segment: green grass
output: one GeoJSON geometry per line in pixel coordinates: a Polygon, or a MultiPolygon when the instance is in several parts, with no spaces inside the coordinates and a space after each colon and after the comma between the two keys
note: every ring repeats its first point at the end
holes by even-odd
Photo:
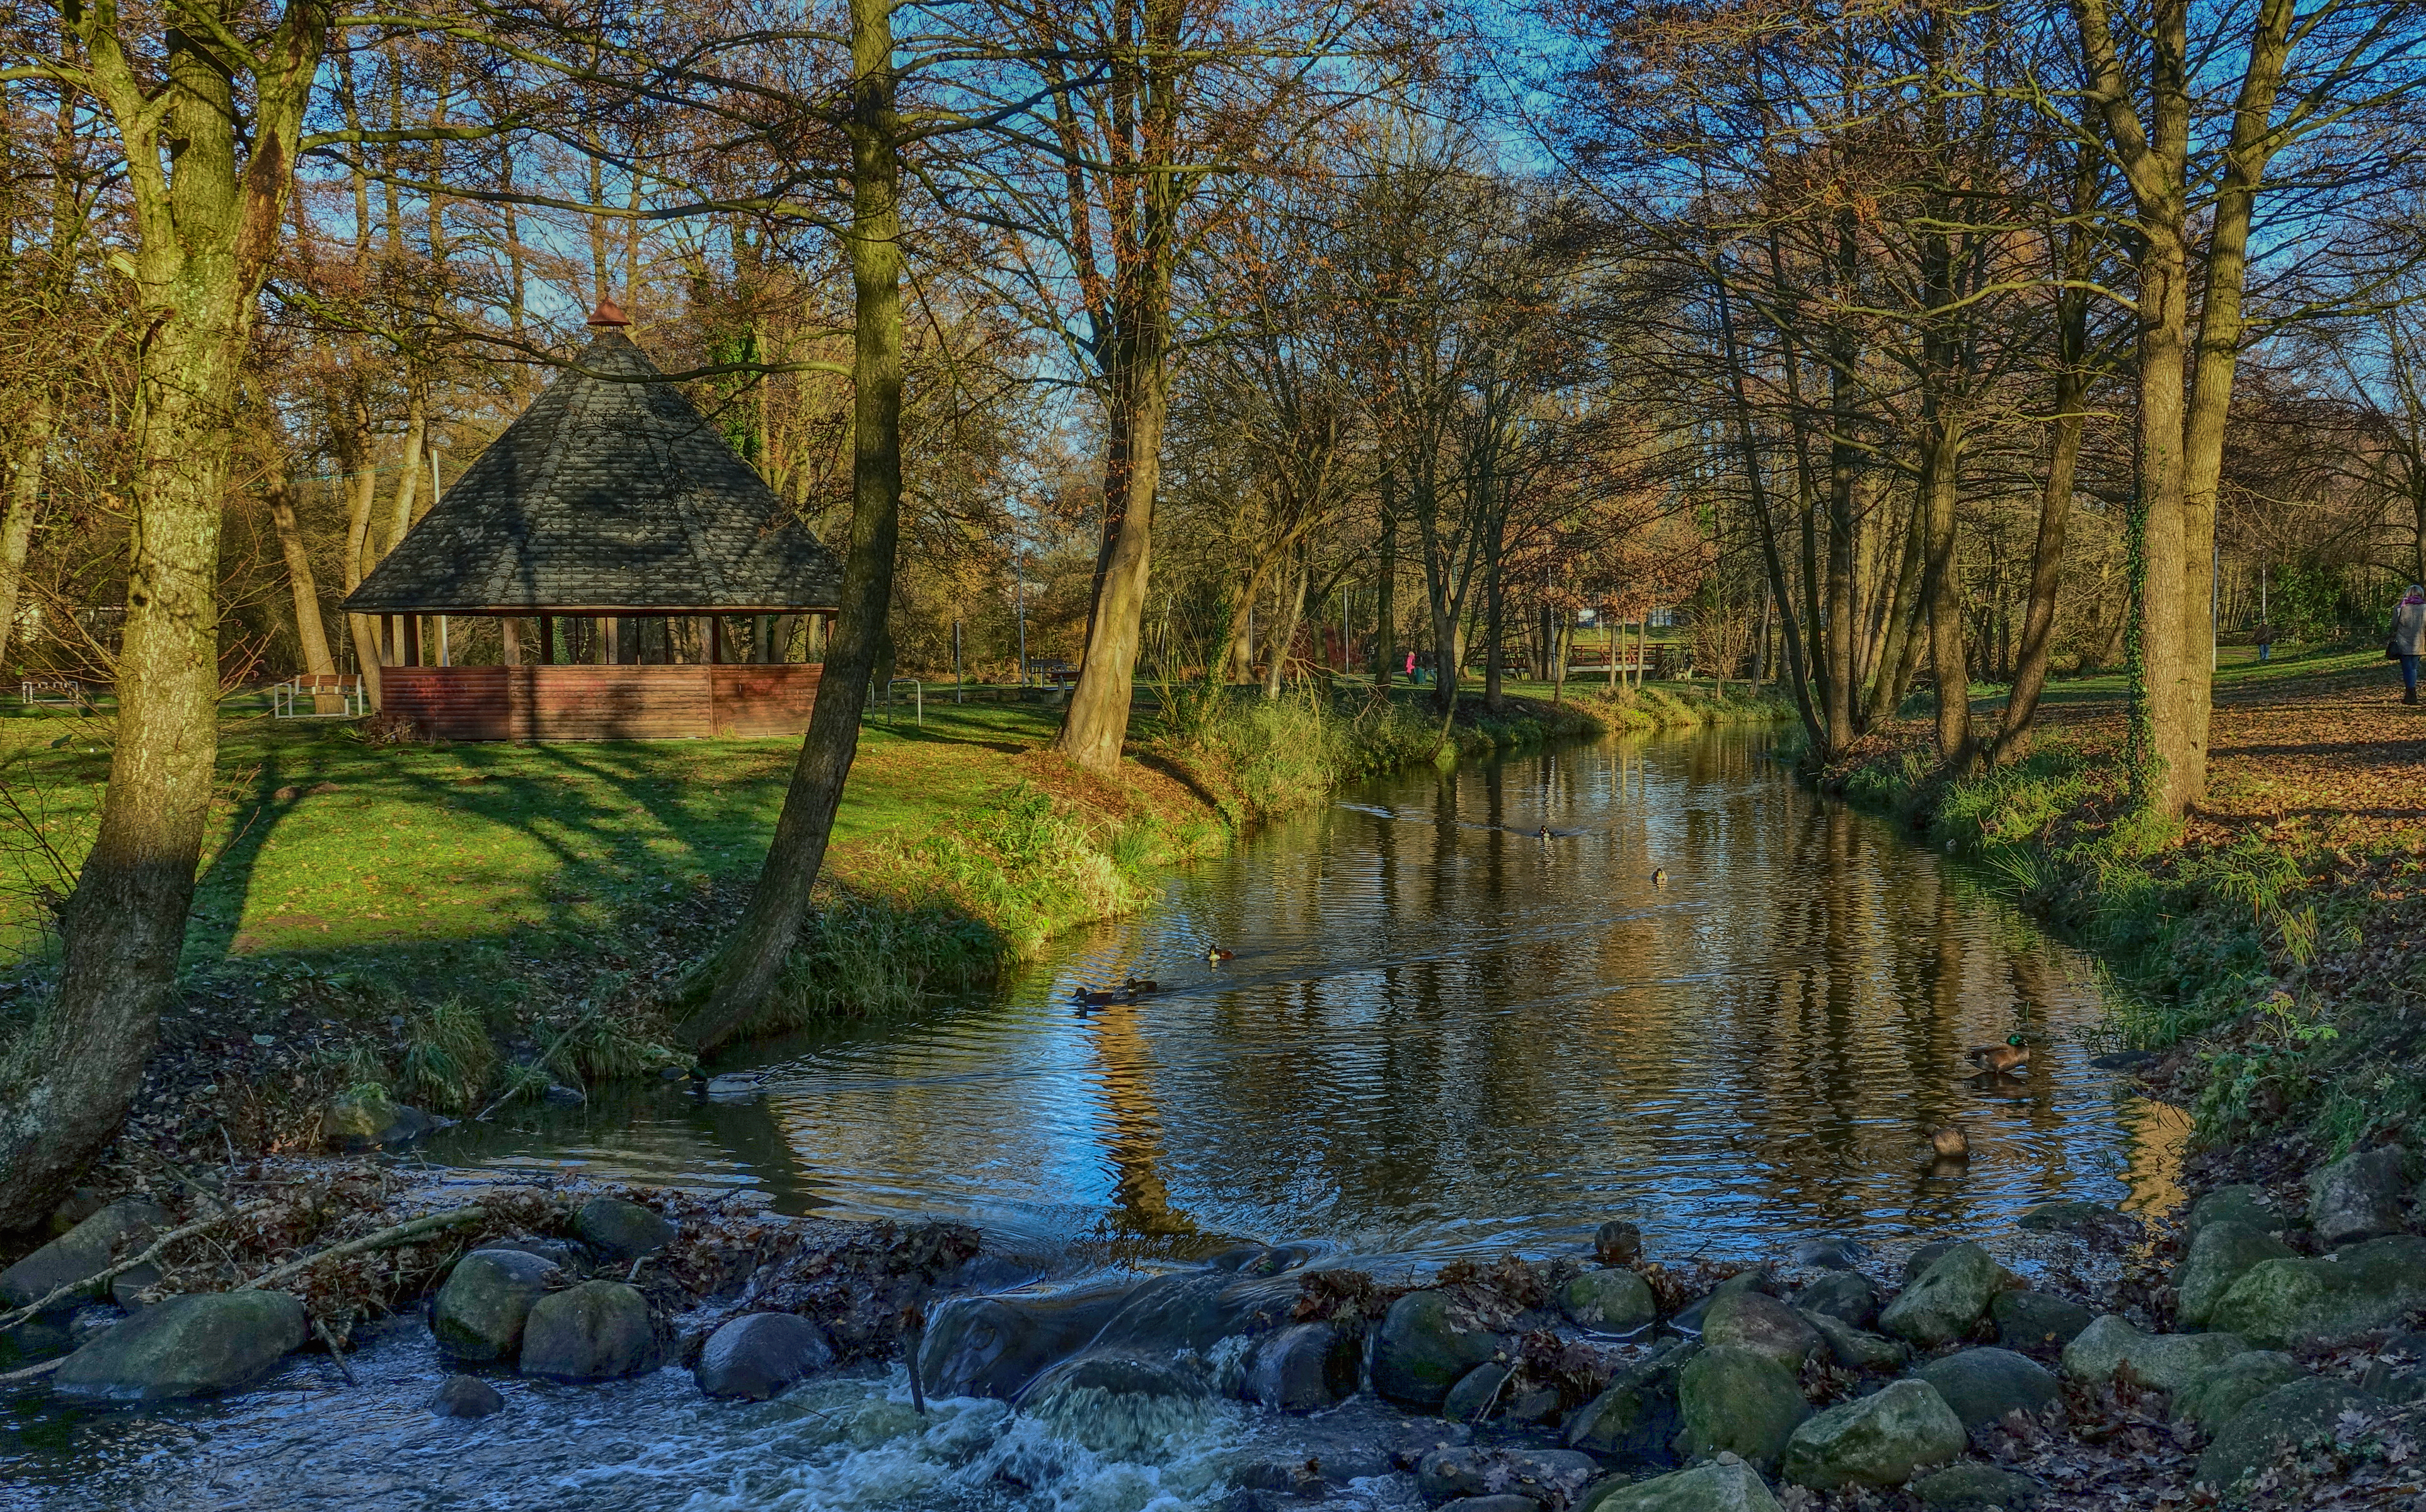
{"type": "MultiPolygon", "coordinates": [[[[798,752],[797,739],[367,747],[334,725],[246,717],[223,729],[221,784],[187,946],[189,971],[235,956],[351,954],[408,941],[426,947],[522,937],[583,936],[671,893],[756,875],[798,752]]],[[[868,847],[925,834],[1009,780],[1007,757],[1036,748],[1055,728],[1052,713],[1027,705],[930,706],[926,728],[869,720],[833,836],[835,875],[847,882],[868,847]]],[[[0,721],[0,770],[71,869],[89,844],[106,770],[105,730],[95,721],[18,717],[0,721]]],[[[18,889],[0,900],[0,948],[39,949],[44,919],[24,880],[48,868],[20,853],[18,889]]]]}

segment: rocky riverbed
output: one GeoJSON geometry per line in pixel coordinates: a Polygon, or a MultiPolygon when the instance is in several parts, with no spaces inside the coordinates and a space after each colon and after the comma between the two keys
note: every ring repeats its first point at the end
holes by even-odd
{"type": "Polygon", "coordinates": [[[437,1420],[509,1414],[514,1382],[607,1383],[683,1371],[703,1409],[818,1393],[839,1376],[892,1368],[899,1432],[953,1437],[952,1455],[1025,1494],[1050,1481],[1052,1456],[1009,1450],[1020,1432],[1139,1455],[1189,1433],[1231,1446],[1137,1504],[1285,1512],[1431,1505],[1461,1512],[1653,1512],[1829,1507],[2412,1506],[2426,1489],[2418,1451],[2426,1435],[2426,1255],[2412,1157],[2394,1147],[2358,1152],[2299,1182],[2212,1189],[2159,1232],[2089,1202],[2037,1209],[2009,1254],[1953,1236],[1890,1258],[1846,1238],[1816,1238],[1764,1264],[1689,1263],[1649,1254],[1625,1220],[1602,1225],[1592,1252],[1417,1269],[1291,1246],[1241,1245],[1199,1266],[1027,1286],[962,1224],[827,1224],[669,1193],[558,1184],[463,1190],[355,1163],[265,1163],[183,1196],[137,1196],[60,1216],[65,1231],[0,1272],[8,1389],[131,1413],[251,1390],[297,1350],[347,1354],[362,1338],[404,1327],[431,1343],[424,1408],[437,1420]]]}

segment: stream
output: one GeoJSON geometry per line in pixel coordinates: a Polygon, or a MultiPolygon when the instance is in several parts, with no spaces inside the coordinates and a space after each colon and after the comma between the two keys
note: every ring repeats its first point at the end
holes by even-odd
{"type": "MultiPolygon", "coordinates": [[[[1609,1217],[1636,1221],[1653,1258],[1755,1259],[1839,1233],[1884,1253],[1947,1235],[2007,1241],[2030,1205],[2082,1198],[2130,1210],[2169,1208],[2183,1121],[2088,1064],[2100,1004],[2091,966],[1956,864],[1884,821],[1811,794],[1757,727],[1567,747],[1377,779],[1170,877],[1155,908],[1065,938],[995,991],[882,1023],[850,1024],[756,1046],[703,1097],[664,1082],[608,1087],[585,1106],[447,1132],[410,1157],[461,1183],[557,1175],[759,1194],[776,1211],[842,1218],[951,1216],[984,1231],[995,1284],[1064,1285],[1189,1264],[1246,1239],[1303,1246],[1385,1275],[1420,1274],[1449,1261],[1577,1251],[1609,1217]],[[1972,1084],[1962,1052],[2020,1032],[2036,1046],[2027,1075],[1972,1084]],[[1967,1165],[1933,1164],[1925,1132],[1951,1120],[1969,1133],[1967,1165]],[[1075,991],[1155,980],[1139,1002],[1081,1011],[1075,991]]],[[[0,1410],[0,1507],[77,1508],[971,1509],[1140,1512],[1221,1506],[1246,1457],[1299,1455],[1324,1425],[1218,1399],[1063,1422],[962,1399],[918,1419],[899,1368],[839,1373],[757,1406],[704,1400],[679,1369],[596,1387],[497,1378],[508,1410],[473,1424],[431,1418],[420,1405],[445,1368],[417,1318],[384,1325],[346,1387],[326,1357],[295,1356],[266,1387],[224,1402],[145,1414],[65,1407],[23,1395],[0,1410]]],[[[1402,1477],[1342,1487],[1342,1506],[1407,1505],[1402,1477]]]]}

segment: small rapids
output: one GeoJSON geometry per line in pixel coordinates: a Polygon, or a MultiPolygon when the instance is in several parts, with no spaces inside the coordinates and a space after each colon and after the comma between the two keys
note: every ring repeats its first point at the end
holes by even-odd
{"type": "MultiPolygon", "coordinates": [[[[761,1405],[707,1400],[680,1368],[625,1381],[575,1386],[490,1375],[508,1404],[501,1413],[475,1422],[432,1417],[424,1407],[434,1382],[448,1370],[418,1320],[395,1320],[351,1359],[360,1385],[347,1386],[325,1357],[299,1356],[266,1386],[222,1403],[169,1411],[58,1413],[0,1462],[0,1506],[14,1512],[218,1512],[218,1508],[315,1512],[1181,1512],[1220,1507],[1240,1464],[1278,1459],[1299,1463],[1340,1433],[1387,1430],[1398,1417],[1364,1400],[1312,1418],[1278,1417],[1235,1400],[1159,1400],[1077,1390],[1028,1413],[985,1398],[934,1399],[921,1417],[901,1366],[838,1371],[761,1405]]],[[[1403,1477],[1346,1483],[1332,1500],[1340,1512],[1415,1512],[1403,1477]]]]}

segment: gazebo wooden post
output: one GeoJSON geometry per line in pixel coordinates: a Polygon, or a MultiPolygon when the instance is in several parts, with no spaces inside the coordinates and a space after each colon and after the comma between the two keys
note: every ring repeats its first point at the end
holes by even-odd
{"type": "Polygon", "coordinates": [[[408,615],[403,617],[404,644],[401,655],[401,665],[407,667],[419,667],[421,663],[421,651],[420,617],[416,615],[408,615]]]}
{"type": "Polygon", "coordinates": [[[722,661],[721,616],[708,615],[707,661],[708,665],[720,665],[722,661]]]}
{"type": "Polygon", "coordinates": [[[553,665],[555,657],[554,620],[552,616],[543,613],[538,616],[538,651],[537,661],[539,665],[553,665]]]}

